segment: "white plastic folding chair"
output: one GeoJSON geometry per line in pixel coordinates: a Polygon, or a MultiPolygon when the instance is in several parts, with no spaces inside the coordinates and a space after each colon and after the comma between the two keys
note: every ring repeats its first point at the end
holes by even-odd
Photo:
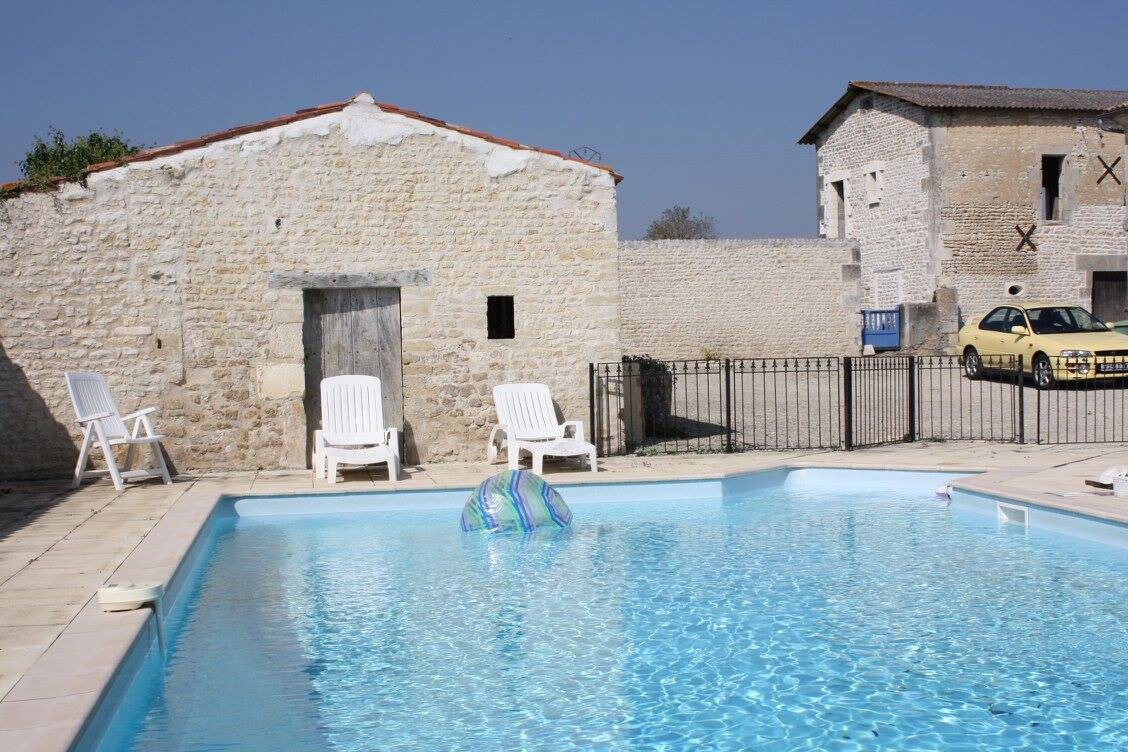
{"type": "Polygon", "coordinates": [[[390,480],[398,479],[400,466],[399,443],[399,432],[397,428],[384,426],[380,378],[371,376],[343,375],[323,379],[321,383],[321,428],[315,431],[312,464],[316,478],[327,477],[330,483],[336,483],[338,465],[360,466],[387,462],[390,480]]]}
{"type": "Polygon", "coordinates": [[[89,372],[66,372],[65,377],[69,393],[77,416],[77,420],[83,431],[83,440],[72,483],[76,489],[84,478],[110,476],[117,490],[123,490],[125,480],[150,477],[161,477],[166,485],[172,482],[160,446],[163,435],[157,434],[149,416],[156,411],[155,407],[146,408],[123,416],[119,413],[106,380],[101,374],[89,372]],[[138,446],[148,446],[152,455],[152,468],[132,470],[135,451],[138,446]],[[107,470],[86,470],[92,448],[96,443],[102,450],[107,470]],[[119,469],[112,447],[126,444],[127,452],[123,467],[119,469]],[[133,421],[132,427],[127,429],[125,421],[133,421]]]}
{"type": "Polygon", "coordinates": [[[597,472],[596,447],[584,439],[582,421],[566,421],[562,423],[558,420],[549,389],[545,384],[518,383],[494,386],[493,393],[499,422],[491,433],[487,451],[488,462],[495,463],[500,445],[505,445],[508,455],[508,468],[517,470],[521,451],[531,455],[533,472],[540,474],[543,470],[543,457],[548,456],[570,457],[586,455],[591,472],[597,472]]]}

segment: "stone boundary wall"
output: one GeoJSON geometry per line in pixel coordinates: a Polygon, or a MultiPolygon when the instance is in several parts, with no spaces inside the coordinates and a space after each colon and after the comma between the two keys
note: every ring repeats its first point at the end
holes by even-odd
{"type": "Polygon", "coordinates": [[[620,242],[619,253],[621,342],[624,354],[647,354],[659,358],[699,358],[706,349],[720,356],[787,356],[857,354],[860,350],[861,315],[860,248],[854,240],[803,239],[754,239],[620,242]]]}

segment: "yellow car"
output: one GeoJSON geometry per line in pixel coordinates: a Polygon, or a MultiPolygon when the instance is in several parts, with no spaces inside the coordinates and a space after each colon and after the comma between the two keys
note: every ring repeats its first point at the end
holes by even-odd
{"type": "Polygon", "coordinates": [[[1038,388],[1048,388],[1057,381],[1128,376],[1128,336],[1111,330],[1108,325],[1083,308],[1072,305],[1048,302],[1044,303],[1010,303],[996,307],[984,316],[965,325],[958,333],[958,352],[962,357],[963,369],[968,378],[977,379],[994,364],[1002,365],[1000,356],[1022,356],[1024,372],[1030,373],[1038,388]]]}

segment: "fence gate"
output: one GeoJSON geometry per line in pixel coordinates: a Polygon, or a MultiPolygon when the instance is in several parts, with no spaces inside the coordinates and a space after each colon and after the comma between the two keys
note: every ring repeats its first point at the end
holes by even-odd
{"type": "Polygon", "coordinates": [[[916,371],[912,356],[843,357],[843,442],[846,449],[850,449],[915,440],[916,410],[915,389],[916,371]]]}
{"type": "Polygon", "coordinates": [[[863,319],[862,345],[872,345],[875,351],[896,350],[900,348],[901,330],[901,317],[899,309],[866,309],[862,311],[863,319]]]}

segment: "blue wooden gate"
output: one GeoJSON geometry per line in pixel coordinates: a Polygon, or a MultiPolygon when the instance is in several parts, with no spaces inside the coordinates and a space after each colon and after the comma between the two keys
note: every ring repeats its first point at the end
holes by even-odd
{"type": "Polygon", "coordinates": [[[891,350],[896,350],[900,348],[901,321],[899,309],[867,309],[862,311],[863,317],[863,325],[862,342],[863,346],[867,344],[872,345],[876,351],[891,350]]]}

